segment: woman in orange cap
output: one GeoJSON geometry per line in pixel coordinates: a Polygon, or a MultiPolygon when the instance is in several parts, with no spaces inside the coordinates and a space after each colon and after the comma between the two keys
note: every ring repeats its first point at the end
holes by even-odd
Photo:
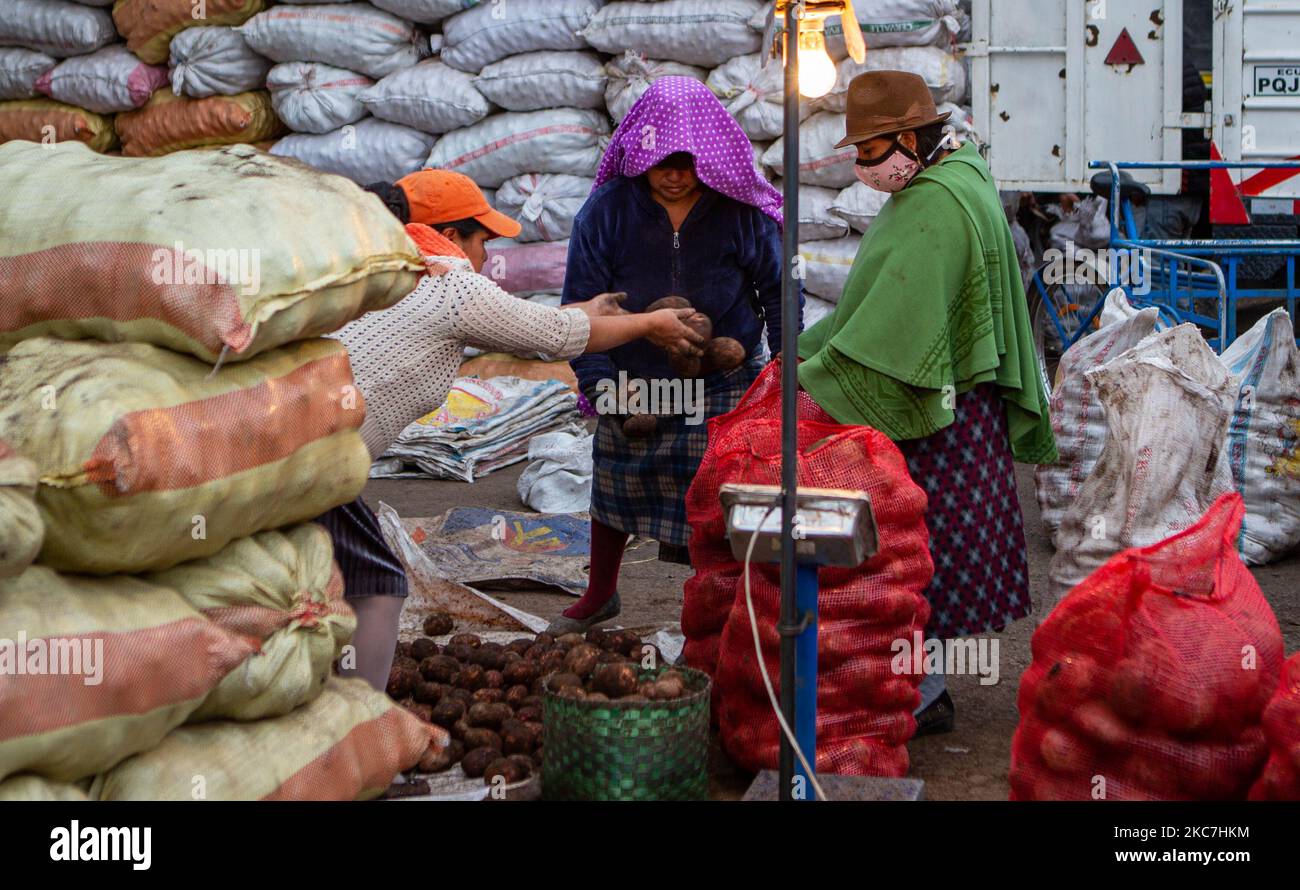
{"type": "MultiPolygon", "coordinates": [[[[429,270],[412,293],[389,309],[364,315],[333,335],[347,346],[355,378],[367,404],[361,433],[373,460],[387,450],[409,424],[443,404],[456,377],[466,346],[523,354],[541,353],[562,361],[586,352],[600,352],[643,338],[662,347],[699,353],[702,339],[682,322],[691,310],[669,310],[640,314],[621,313],[618,294],[602,294],[584,303],[554,309],[515,298],[480,273],[486,260],[486,242],[495,237],[514,237],[521,224],[492,209],[474,181],[459,173],[424,169],[399,180],[394,187],[370,187],[401,219],[406,210],[407,230],[424,255],[429,270]]],[[[386,686],[396,643],[398,620],[409,586],[401,563],[387,546],[374,513],[361,499],[332,510],[318,520],[331,532],[347,598],[359,618],[354,638],[355,666],[342,665],[343,672],[361,676],[381,691],[386,686]]]]}

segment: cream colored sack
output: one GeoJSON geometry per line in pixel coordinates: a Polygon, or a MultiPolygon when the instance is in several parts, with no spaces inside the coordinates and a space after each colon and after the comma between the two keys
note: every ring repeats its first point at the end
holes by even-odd
{"type": "Polygon", "coordinates": [[[147,342],[213,361],[227,348],[226,362],[245,359],[279,345],[332,332],[365,312],[389,307],[412,290],[424,265],[403,227],[377,198],[349,181],[239,145],[218,150],[181,152],[159,158],[105,157],[73,143],[44,146],[24,141],[0,144],[0,169],[4,169],[6,186],[0,193],[0,219],[13,220],[0,247],[0,351],[20,339],[37,336],[147,342]]]}
{"type": "Polygon", "coordinates": [[[17,577],[0,580],[0,779],[22,771],[71,782],[109,768],[134,753],[152,748],[196,709],[223,678],[255,650],[255,643],[230,633],[203,617],[172,590],[132,577],[94,578],[61,574],[34,565],[17,577]]]}
{"type": "Polygon", "coordinates": [[[37,502],[47,529],[39,560],[59,570],[101,574],[165,569],[184,561],[213,555],[233,540],[267,529],[311,519],[358,497],[368,478],[369,456],[358,431],[366,410],[342,344],[329,338],[299,342],[217,371],[190,357],[148,345],[35,338],[16,345],[0,364],[0,436],[38,465],[37,502]]]}
{"type": "Polygon", "coordinates": [[[0,439],[0,577],[12,576],[22,571],[34,560],[43,540],[44,526],[34,500],[37,483],[37,473],[35,464],[16,454],[6,442],[0,439]]]}
{"type": "Polygon", "coordinates": [[[264,532],[232,542],[214,556],[184,563],[170,570],[146,576],[149,581],[172,588],[210,620],[233,633],[262,640],[261,649],[224,678],[200,708],[190,715],[189,722],[218,718],[256,720],[280,716],[318,696],[342,647],[350,641],[356,625],[355,615],[343,599],[343,580],[334,562],[331,538],[323,527],[310,523],[286,529],[264,532]]]}
{"type": "Polygon", "coordinates": [[[183,727],[174,731],[155,748],[130,759],[96,779],[90,791],[92,798],[107,800],[343,800],[374,798],[385,791],[397,773],[416,764],[435,734],[435,728],[424,723],[362,680],[333,677],[317,700],[281,718],[250,723],[218,722],[183,727]],[[201,798],[196,791],[196,777],[202,777],[201,798]]]}
{"type": "Polygon", "coordinates": [[[21,801],[87,801],[90,797],[77,785],[68,783],[54,782],[33,775],[23,774],[0,782],[0,802],[21,801]]]}

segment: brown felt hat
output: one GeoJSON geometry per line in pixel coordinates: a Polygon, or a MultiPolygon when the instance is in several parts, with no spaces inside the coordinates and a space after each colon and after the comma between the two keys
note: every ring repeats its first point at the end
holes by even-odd
{"type": "Polygon", "coordinates": [[[929,89],[922,77],[910,72],[891,70],[868,71],[853,78],[847,90],[846,136],[836,144],[835,149],[861,143],[877,137],[890,135],[946,121],[952,112],[939,114],[929,89]]]}

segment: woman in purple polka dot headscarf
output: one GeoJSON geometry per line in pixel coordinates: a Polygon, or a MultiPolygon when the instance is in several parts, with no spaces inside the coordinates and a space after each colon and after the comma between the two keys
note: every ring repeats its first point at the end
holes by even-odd
{"type": "Polygon", "coordinates": [[[599,167],[595,187],[573,224],[562,303],[575,303],[606,292],[627,292],[626,309],[637,313],[664,296],[681,296],[711,319],[714,336],[737,339],[750,357],[738,368],[679,383],[663,352],[643,340],[572,361],[581,389],[600,414],[593,451],[591,564],[588,592],[551,624],[552,632],[580,631],[620,614],[617,580],[624,548],[631,533],[659,540],[659,559],[684,562],[688,534],[684,501],[708,441],[705,419],[731,411],[781,341],[782,197],[756,170],[751,145],[740,127],[704,84],[691,78],[665,77],[654,82],[618,126],[599,167]],[[653,433],[640,439],[627,436],[610,394],[622,380],[671,381],[663,390],[685,393],[679,404],[648,406],[659,415],[653,433]]]}

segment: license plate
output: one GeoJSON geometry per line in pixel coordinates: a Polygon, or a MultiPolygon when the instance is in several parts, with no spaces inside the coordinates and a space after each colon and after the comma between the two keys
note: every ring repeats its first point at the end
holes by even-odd
{"type": "Polygon", "coordinates": [[[1258,66],[1254,66],[1254,96],[1293,96],[1300,95],[1300,66],[1258,66]]]}

